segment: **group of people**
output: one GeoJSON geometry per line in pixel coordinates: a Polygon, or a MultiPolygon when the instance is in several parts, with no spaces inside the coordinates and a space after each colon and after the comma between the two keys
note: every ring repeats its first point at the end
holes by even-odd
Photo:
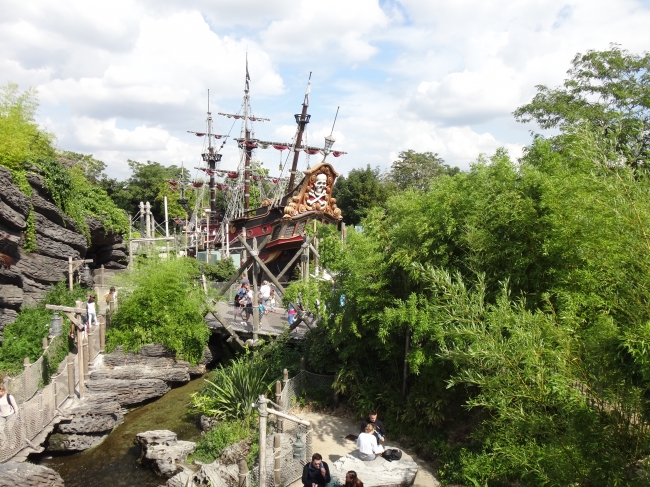
{"type": "MultiPolygon", "coordinates": [[[[331,478],[328,464],[322,460],[322,456],[318,453],[314,453],[312,456],[312,460],[304,466],[303,470],[302,481],[304,487],[324,487],[331,482],[331,478]]],[[[356,472],[351,470],[346,473],[346,475],[344,487],[363,487],[363,482],[358,477],[356,472]]]]}
{"type": "MultiPolygon", "coordinates": [[[[84,328],[84,336],[87,336],[87,333],[92,326],[99,326],[99,323],[97,315],[98,313],[96,301],[96,296],[93,294],[89,294],[86,304],[86,314],[81,317],[84,328]]],[[[117,299],[117,292],[115,287],[111,287],[108,293],[106,293],[105,298],[107,305],[111,303],[111,302],[116,303],[117,299]]],[[[70,338],[77,340],[76,339],[74,324],[71,325],[70,338]]]]}
{"type": "MultiPolygon", "coordinates": [[[[356,441],[359,448],[359,458],[364,461],[371,461],[376,459],[377,455],[381,455],[384,450],[380,443],[385,441],[386,437],[386,429],[382,422],[378,419],[377,411],[373,410],[369,414],[368,418],[362,422],[359,435],[356,441]]],[[[305,465],[303,471],[302,482],[304,487],[325,487],[331,480],[329,467],[320,454],[314,452],[311,462],[305,465]]],[[[347,471],[344,487],[363,487],[363,482],[358,477],[356,471],[347,471]]]]}
{"type": "MultiPolygon", "coordinates": [[[[240,285],[235,296],[235,307],[247,312],[245,314],[246,318],[242,321],[247,322],[252,313],[255,300],[249,279],[244,276],[240,281],[240,285]]],[[[270,285],[268,281],[264,280],[259,290],[257,298],[257,305],[259,310],[260,316],[266,315],[270,312],[276,312],[276,302],[275,291],[270,285]]],[[[245,316],[242,313],[242,318],[245,316]]]]}

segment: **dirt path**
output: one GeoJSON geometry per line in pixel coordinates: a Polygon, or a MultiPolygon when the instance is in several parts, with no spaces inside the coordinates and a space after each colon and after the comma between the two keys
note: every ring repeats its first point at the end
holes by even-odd
{"type": "MultiPolygon", "coordinates": [[[[301,412],[300,417],[313,423],[314,435],[313,451],[320,453],[325,461],[331,464],[346,454],[356,450],[356,443],[344,438],[350,434],[358,434],[359,424],[343,417],[336,417],[322,413],[312,412],[301,412]]],[[[418,465],[419,469],[414,485],[416,487],[439,487],[440,484],[434,475],[433,468],[427,463],[416,455],[410,455],[418,465]]],[[[293,482],[289,487],[302,487],[301,481],[293,482]]],[[[398,443],[388,441],[388,446],[393,446],[402,449],[398,443]]]]}

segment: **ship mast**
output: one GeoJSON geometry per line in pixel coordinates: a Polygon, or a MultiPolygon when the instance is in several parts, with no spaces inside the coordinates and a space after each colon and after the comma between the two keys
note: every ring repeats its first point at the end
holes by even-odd
{"type": "Polygon", "coordinates": [[[214,134],[212,134],[212,120],[210,108],[209,88],[208,90],[207,132],[208,144],[207,153],[202,154],[203,158],[208,164],[209,173],[210,179],[209,178],[210,200],[210,214],[209,218],[216,218],[216,197],[215,176],[215,172],[217,164],[222,159],[222,154],[216,153],[212,144],[212,138],[214,134]]]}
{"type": "MultiPolygon", "coordinates": [[[[298,124],[298,131],[295,142],[294,148],[300,147],[302,143],[302,139],[305,127],[309,122],[311,115],[307,114],[307,109],[309,105],[310,82],[312,73],[310,72],[308,83],[302,107],[302,110],[300,114],[295,114],[296,123],[298,124]]],[[[299,156],[299,151],[295,150],[291,169],[289,183],[287,188],[289,192],[293,190],[298,162],[299,156]]]]}
{"type": "Polygon", "coordinates": [[[249,84],[250,78],[248,68],[247,55],[246,58],[246,77],[245,84],[244,107],[244,135],[245,143],[244,147],[245,151],[244,191],[244,214],[249,211],[250,201],[250,165],[252,152],[252,148],[249,147],[250,141],[250,132],[248,123],[250,98],[249,91],[249,84]]]}

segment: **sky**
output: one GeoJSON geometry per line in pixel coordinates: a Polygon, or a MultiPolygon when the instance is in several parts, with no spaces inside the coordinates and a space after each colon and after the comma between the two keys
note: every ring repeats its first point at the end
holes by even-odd
{"type": "MultiPolygon", "coordinates": [[[[202,141],[186,131],[205,131],[208,88],[216,132],[238,136],[239,127],[216,112],[237,113],[242,103],[247,54],[253,112],[272,121],[256,124],[256,137],[277,141],[290,140],[295,132],[294,113],[299,113],[310,71],[312,75],[307,143],[320,146],[331,130],[336,110],[340,109],[334,132],[335,148],[348,154],[331,160],[340,174],[369,165],[386,171],[401,151],[435,152],[449,164],[466,170],[480,154],[491,154],[501,146],[518,158],[536,126],[516,123],[511,113],[534,97],[536,85],[560,85],[574,55],[591,49],[606,50],[612,42],[638,54],[650,47],[650,3],[646,0],[505,1],[483,0],[327,0],[183,0],[114,0],[110,2],[23,0],[0,0],[0,84],[18,83],[21,88],[37,87],[40,103],[38,122],[57,137],[58,148],[94,155],[106,163],[109,176],[123,179],[129,176],[128,159],[191,166],[199,165],[202,141]]],[[[257,155],[274,174],[282,155],[271,148],[257,155]]],[[[234,142],[225,143],[222,167],[236,167],[238,151],[234,142]]]]}

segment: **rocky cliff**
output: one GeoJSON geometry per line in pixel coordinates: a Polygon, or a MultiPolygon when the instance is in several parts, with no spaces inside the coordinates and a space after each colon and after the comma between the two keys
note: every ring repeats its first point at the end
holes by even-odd
{"type": "MultiPolygon", "coordinates": [[[[9,170],[0,166],[0,342],[4,327],[15,320],[17,313],[23,305],[32,305],[40,301],[54,283],[67,279],[68,257],[94,259],[91,268],[103,265],[107,268],[124,268],[127,260],[126,247],[120,236],[106,230],[98,218],[86,218],[90,232],[90,243],[79,230],[72,219],[63,213],[53,202],[43,177],[35,172],[27,174],[32,191],[31,197],[25,195],[14,182],[9,170]],[[24,249],[29,215],[33,207],[36,251],[28,252],[24,249]]],[[[92,281],[83,283],[92,287],[92,281]]]]}

